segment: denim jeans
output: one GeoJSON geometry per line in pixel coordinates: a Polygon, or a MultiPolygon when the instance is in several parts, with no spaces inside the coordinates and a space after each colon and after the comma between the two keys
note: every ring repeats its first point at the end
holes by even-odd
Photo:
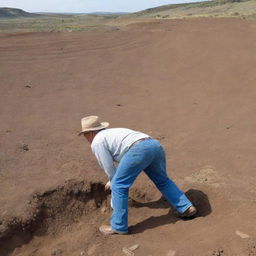
{"type": "Polygon", "coordinates": [[[130,188],[141,171],[144,171],[168,201],[178,212],[182,213],[186,211],[192,204],[185,195],[170,178],[168,178],[166,171],[166,165],[165,152],[160,144],[157,140],[149,139],[136,143],[125,153],[120,162],[111,183],[112,196],[113,212],[110,223],[112,228],[113,229],[120,232],[128,232],[128,198],[129,188],[130,188]]]}

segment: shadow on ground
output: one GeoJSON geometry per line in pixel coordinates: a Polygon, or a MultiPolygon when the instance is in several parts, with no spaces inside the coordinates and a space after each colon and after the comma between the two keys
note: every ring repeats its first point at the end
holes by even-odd
{"type": "Polygon", "coordinates": [[[205,217],[209,215],[212,211],[210,203],[208,197],[203,191],[194,189],[190,189],[185,193],[186,195],[197,209],[197,212],[196,217],[205,217]]]}
{"type": "Polygon", "coordinates": [[[199,190],[193,189],[189,189],[185,194],[192,202],[197,209],[197,213],[194,217],[190,218],[179,218],[174,215],[174,210],[169,204],[163,196],[158,200],[151,202],[141,203],[131,199],[130,206],[137,208],[143,207],[154,208],[152,209],[161,208],[170,208],[167,214],[156,217],[152,216],[130,227],[129,229],[132,234],[142,233],[146,230],[169,224],[174,224],[178,221],[185,220],[183,221],[188,221],[198,217],[204,217],[208,216],[211,212],[211,206],[207,195],[203,192],[199,190]]]}

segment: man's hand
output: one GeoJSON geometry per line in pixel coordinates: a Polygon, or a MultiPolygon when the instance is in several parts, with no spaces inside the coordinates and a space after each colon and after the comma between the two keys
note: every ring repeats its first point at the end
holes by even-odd
{"type": "Polygon", "coordinates": [[[109,181],[105,184],[105,188],[106,192],[108,190],[110,190],[110,181],[109,181]]]}

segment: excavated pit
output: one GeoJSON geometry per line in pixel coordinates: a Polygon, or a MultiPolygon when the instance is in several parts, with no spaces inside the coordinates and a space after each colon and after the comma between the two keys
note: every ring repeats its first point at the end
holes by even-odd
{"type": "Polygon", "coordinates": [[[7,220],[0,220],[0,256],[8,256],[14,249],[28,243],[28,242],[32,240],[34,236],[41,236],[58,232],[64,227],[78,220],[79,217],[86,215],[95,210],[103,206],[109,207],[109,201],[107,204],[109,193],[105,191],[103,183],[88,183],[84,181],[76,181],[70,180],[63,185],[41,193],[34,194],[28,204],[27,211],[25,215],[27,217],[13,217],[7,220]]]}
{"type": "MultiPolygon", "coordinates": [[[[29,243],[37,237],[52,237],[57,234],[76,223],[81,221],[86,222],[91,220],[92,214],[95,215],[110,212],[110,192],[106,192],[104,184],[99,182],[91,183],[83,181],[68,180],[65,184],[43,192],[33,194],[28,204],[26,212],[20,217],[13,217],[0,220],[0,256],[7,256],[12,254],[16,248],[20,248],[24,245],[29,243]]],[[[139,190],[137,188],[130,190],[129,206],[136,208],[145,207],[159,209],[172,208],[163,197],[159,198],[155,190],[139,190]]],[[[212,211],[207,197],[202,191],[191,189],[185,193],[192,201],[198,209],[198,216],[204,217],[212,211]]],[[[23,254],[14,254],[18,256],[23,254]]]]}

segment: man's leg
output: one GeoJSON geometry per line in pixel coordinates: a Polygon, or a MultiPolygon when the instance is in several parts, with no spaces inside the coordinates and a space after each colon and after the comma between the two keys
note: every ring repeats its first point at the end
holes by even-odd
{"type": "Polygon", "coordinates": [[[111,182],[113,213],[111,219],[111,225],[112,229],[121,232],[128,232],[128,195],[129,189],[141,171],[147,167],[152,161],[154,157],[154,153],[150,146],[150,140],[146,140],[134,145],[123,157],[118,166],[116,173],[111,182]]]}
{"type": "Polygon", "coordinates": [[[166,164],[165,153],[162,147],[159,142],[155,141],[156,145],[155,146],[155,157],[151,164],[145,169],[145,172],[154,183],[161,192],[172,206],[180,213],[184,213],[188,208],[192,206],[192,204],[186,196],[177,186],[167,175],[166,170],[166,164]]]}

